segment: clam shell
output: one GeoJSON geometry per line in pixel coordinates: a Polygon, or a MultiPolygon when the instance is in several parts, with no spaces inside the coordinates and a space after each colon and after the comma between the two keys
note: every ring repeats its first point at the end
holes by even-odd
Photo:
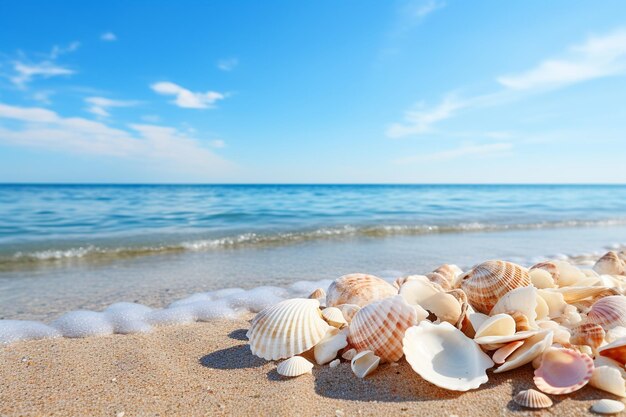
{"type": "Polygon", "coordinates": [[[336,307],[328,307],[321,311],[322,316],[326,321],[330,325],[337,328],[341,328],[348,324],[342,313],[340,309],[336,307]]]}
{"type": "Polygon", "coordinates": [[[524,340],[524,344],[515,350],[500,367],[493,371],[496,373],[500,373],[517,368],[533,361],[538,356],[542,354],[545,350],[551,346],[553,338],[553,332],[549,330],[545,331],[539,332],[524,340]]]}
{"type": "Polygon", "coordinates": [[[435,324],[423,320],[418,326],[413,326],[406,331],[403,343],[406,358],[413,370],[426,380],[444,389],[459,391],[465,391],[477,388],[488,380],[486,369],[493,367],[493,362],[474,342],[453,326],[446,322],[435,324]]]}
{"type": "Polygon", "coordinates": [[[510,291],[518,288],[527,286],[531,283],[529,274],[523,267],[506,261],[488,261],[478,265],[462,276],[461,287],[466,294],[471,305],[479,312],[488,314],[502,297],[510,291]]]}
{"type": "Polygon", "coordinates": [[[598,351],[599,355],[612,359],[617,362],[623,367],[626,363],[626,338],[621,338],[599,348],[598,351]]]}
{"type": "Polygon", "coordinates": [[[440,266],[433,270],[433,273],[437,273],[445,277],[450,284],[454,282],[458,276],[460,276],[463,272],[457,265],[451,264],[444,264],[440,266]]]}
{"type": "Polygon", "coordinates": [[[353,304],[342,304],[337,306],[338,309],[342,312],[343,316],[347,323],[350,323],[352,319],[361,308],[360,306],[353,304]]]}
{"type": "Polygon", "coordinates": [[[420,306],[434,314],[439,321],[445,321],[451,324],[456,325],[461,317],[462,311],[462,306],[453,295],[446,293],[440,292],[425,300],[420,306]]]}
{"type": "Polygon", "coordinates": [[[438,285],[444,290],[451,290],[452,288],[449,280],[444,276],[439,273],[435,272],[431,272],[431,273],[426,274],[426,276],[429,280],[429,281],[438,285]]]}
{"type": "Polygon", "coordinates": [[[623,375],[623,371],[620,367],[605,365],[600,365],[596,362],[594,362],[595,365],[593,373],[589,383],[593,387],[613,394],[622,397],[626,397],[626,384],[623,375]]]}
{"type": "Polygon", "coordinates": [[[305,374],[311,374],[314,365],[306,359],[300,356],[294,356],[278,364],[276,370],[280,375],[288,377],[296,377],[305,374]]]}
{"type": "Polygon", "coordinates": [[[380,362],[380,358],[371,351],[367,350],[356,354],[351,361],[351,368],[355,375],[359,378],[363,378],[373,372],[378,366],[380,362]]]}
{"type": "Polygon", "coordinates": [[[621,402],[613,400],[607,399],[602,399],[592,404],[591,411],[601,414],[614,414],[619,413],[625,409],[625,405],[621,402]]]}
{"type": "Polygon", "coordinates": [[[355,304],[362,307],[374,301],[380,300],[391,296],[397,294],[397,289],[387,282],[375,276],[361,273],[356,273],[343,276],[337,279],[329,286],[326,297],[327,305],[331,307],[343,304],[355,304]]]}
{"type": "Polygon", "coordinates": [[[606,331],[617,326],[626,326],[626,297],[619,295],[602,297],[593,304],[587,315],[587,322],[601,325],[606,331]]]}
{"type": "Polygon", "coordinates": [[[515,322],[513,318],[506,314],[498,314],[485,320],[476,332],[475,339],[490,336],[509,336],[515,334],[515,322]]]}
{"type": "Polygon", "coordinates": [[[432,297],[443,292],[443,289],[439,286],[429,281],[427,277],[422,275],[413,275],[407,277],[403,284],[400,287],[398,292],[410,305],[419,305],[425,308],[427,308],[422,304],[432,297]]]}
{"type": "Polygon", "coordinates": [[[494,363],[499,365],[504,363],[509,356],[518,348],[524,343],[522,339],[518,341],[511,342],[496,350],[493,355],[492,359],[494,363]]]}
{"type": "Polygon", "coordinates": [[[550,273],[555,283],[560,287],[574,285],[578,282],[585,279],[587,276],[576,267],[567,262],[558,260],[553,260],[551,261],[541,262],[531,267],[531,269],[543,269],[550,273]]]}
{"type": "Polygon", "coordinates": [[[339,351],[347,346],[347,332],[334,327],[330,327],[323,339],[314,347],[314,357],[317,364],[322,365],[328,363],[337,357],[339,351]]]}
{"type": "Polygon", "coordinates": [[[397,295],[380,301],[374,302],[362,308],[354,317],[349,328],[349,343],[359,351],[364,350],[370,350],[383,361],[394,362],[400,359],[403,355],[402,344],[405,330],[419,322],[416,309],[405,302],[402,296],[397,295]]]}
{"type": "Polygon", "coordinates": [[[545,393],[559,395],[570,393],[580,389],[590,381],[594,368],[593,360],[588,356],[575,351],[571,349],[559,348],[550,348],[544,352],[541,365],[534,373],[534,381],[536,386],[545,393]]]}
{"type": "Polygon", "coordinates": [[[574,327],[571,331],[570,343],[578,345],[586,345],[591,347],[594,352],[603,343],[605,336],[605,331],[599,324],[591,323],[585,323],[574,327]]]}
{"type": "Polygon", "coordinates": [[[593,270],[600,274],[615,275],[626,275],[626,265],[622,259],[620,259],[617,253],[613,251],[609,251],[600,258],[598,260],[593,267],[593,270]]]}
{"type": "Polygon", "coordinates": [[[491,315],[503,313],[510,311],[517,311],[523,314],[527,319],[531,327],[535,328],[535,321],[537,317],[537,297],[538,299],[537,289],[531,285],[528,286],[517,288],[505,294],[494,306],[490,313],[491,315]]]}
{"type": "Polygon", "coordinates": [[[289,299],[264,309],[253,319],[251,327],[248,331],[247,335],[252,353],[267,360],[274,360],[292,357],[308,350],[314,346],[323,338],[330,326],[322,319],[319,308],[319,301],[312,299],[289,299]]]}
{"type": "Polygon", "coordinates": [[[533,389],[530,389],[521,391],[513,397],[514,402],[524,407],[529,408],[535,409],[548,408],[552,406],[553,402],[548,396],[543,393],[533,389]]]}
{"type": "Polygon", "coordinates": [[[548,288],[552,288],[556,287],[556,285],[553,277],[547,270],[539,268],[535,268],[529,270],[530,279],[532,284],[537,288],[542,289],[548,288]]]}

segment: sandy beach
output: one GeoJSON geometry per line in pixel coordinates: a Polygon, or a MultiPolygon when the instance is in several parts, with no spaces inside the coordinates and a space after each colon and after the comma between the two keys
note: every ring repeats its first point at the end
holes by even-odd
{"type": "Polygon", "coordinates": [[[620,399],[588,386],[561,399],[553,395],[555,405],[544,412],[523,410],[511,400],[513,394],[533,386],[531,365],[501,374],[489,373],[490,381],[477,390],[464,393],[442,390],[427,382],[414,373],[403,358],[397,366],[383,365],[372,375],[361,381],[351,372],[349,363],[343,361],[339,367],[316,366],[311,374],[287,380],[276,373],[276,364],[251,355],[245,336],[249,317],[242,319],[161,328],[150,334],[115,335],[82,339],[54,339],[20,342],[0,348],[0,416],[78,415],[109,416],[179,415],[293,416],[298,415],[334,416],[381,415],[461,416],[530,415],[555,415],[562,416],[585,415],[595,400],[603,398],[620,399]]]}

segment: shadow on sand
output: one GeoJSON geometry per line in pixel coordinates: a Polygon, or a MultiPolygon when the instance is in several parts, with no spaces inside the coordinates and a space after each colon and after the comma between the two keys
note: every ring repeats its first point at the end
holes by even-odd
{"type": "Polygon", "coordinates": [[[254,368],[262,366],[268,362],[252,354],[248,345],[246,344],[239,345],[213,352],[202,357],[199,361],[202,366],[214,369],[239,369],[254,368]]]}
{"type": "Polygon", "coordinates": [[[247,329],[240,329],[232,331],[228,335],[228,337],[235,340],[243,341],[247,341],[248,339],[246,335],[247,331],[247,329]]]}

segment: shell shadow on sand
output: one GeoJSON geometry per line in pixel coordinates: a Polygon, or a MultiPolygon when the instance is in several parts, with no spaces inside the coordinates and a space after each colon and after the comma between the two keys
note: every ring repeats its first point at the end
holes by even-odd
{"type": "Polygon", "coordinates": [[[267,363],[266,361],[252,354],[248,345],[246,344],[239,345],[213,352],[202,357],[199,361],[202,366],[214,369],[238,369],[255,368],[260,367],[267,363]]]}
{"type": "Polygon", "coordinates": [[[244,341],[248,341],[248,339],[246,335],[248,330],[246,329],[238,329],[233,331],[228,334],[228,337],[235,340],[244,341]]]}

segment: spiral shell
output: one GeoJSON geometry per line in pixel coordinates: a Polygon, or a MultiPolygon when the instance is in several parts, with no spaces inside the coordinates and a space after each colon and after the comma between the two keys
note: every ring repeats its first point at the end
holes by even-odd
{"type": "Polygon", "coordinates": [[[305,374],[311,374],[314,365],[306,359],[300,356],[294,356],[282,362],[278,365],[276,369],[277,373],[283,376],[292,377],[296,377],[305,374]]]}
{"type": "Polygon", "coordinates": [[[533,389],[529,389],[527,390],[521,391],[513,397],[514,402],[524,407],[536,409],[547,408],[551,407],[553,405],[553,401],[549,397],[543,393],[533,389]]]}
{"type": "Polygon", "coordinates": [[[600,258],[598,260],[593,267],[593,270],[600,274],[617,275],[626,275],[626,265],[624,261],[620,259],[617,253],[613,251],[609,251],[600,258]]]}
{"type": "Polygon", "coordinates": [[[550,348],[544,352],[541,365],[534,373],[534,381],[536,386],[545,393],[558,395],[570,393],[578,390],[588,383],[592,376],[594,368],[593,360],[588,356],[571,349],[559,348],[550,348]]]}
{"type": "Polygon", "coordinates": [[[594,352],[603,342],[606,334],[601,325],[593,323],[585,323],[574,327],[571,331],[570,343],[577,345],[586,345],[591,347],[594,352]]]}
{"type": "Polygon", "coordinates": [[[323,338],[330,326],[322,319],[318,301],[313,299],[300,299],[296,298],[283,301],[261,311],[253,320],[247,335],[252,353],[267,360],[275,360],[295,356],[312,348],[323,338]]]}
{"type": "Polygon", "coordinates": [[[471,305],[478,311],[487,314],[492,310],[495,305],[505,294],[514,289],[527,286],[531,283],[529,274],[523,267],[506,261],[488,261],[478,265],[463,276],[461,286],[466,294],[471,305]]]}
{"type": "Polygon", "coordinates": [[[343,276],[335,280],[329,287],[327,293],[326,299],[328,307],[337,306],[343,304],[355,304],[362,307],[374,301],[380,300],[391,296],[397,294],[397,289],[392,285],[378,277],[371,275],[358,273],[343,276]]]}
{"type": "Polygon", "coordinates": [[[601,325],[606,331],[617,326],[626,326],[626,297],[619,295],[602,297],[593,304],[587,316],[587,322],[601,325]]]}

